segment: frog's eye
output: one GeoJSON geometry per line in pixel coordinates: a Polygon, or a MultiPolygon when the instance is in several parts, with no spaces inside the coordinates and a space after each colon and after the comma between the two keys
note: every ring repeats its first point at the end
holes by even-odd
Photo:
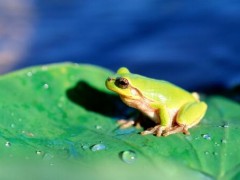
{"type": "Polygon", "coordinates": [[[122,89],[126,89],[128,87],[129,83],[129,81],[125,78],[117,78],[115,82],[115,85],[122,89]]]}

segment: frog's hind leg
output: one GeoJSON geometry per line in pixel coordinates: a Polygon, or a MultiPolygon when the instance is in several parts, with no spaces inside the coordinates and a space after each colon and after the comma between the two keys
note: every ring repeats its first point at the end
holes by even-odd
{"type": "Polygon", "coordinates": [[[188,129],[194,126],[199,123],[202,118],[206,112],[207,106],[204,102],[191,102],[182,106],[178,112],[176,116],[176,123],[177,125],[170,129],[165,131],[163,134],[163,136],[168,136],[168,135],[177,133],[181,132],[185,134],[190,134],[188,131],[188,129]]]}

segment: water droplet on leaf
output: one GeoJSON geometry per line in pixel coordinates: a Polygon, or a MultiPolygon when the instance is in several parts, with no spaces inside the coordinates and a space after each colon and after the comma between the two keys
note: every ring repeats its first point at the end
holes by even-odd
{"type": "Polygon", "coordinates": [[[29,77],[32,77],[33,73],[30,71],[28,72],[27,73],[26,75],[29,77]]]}
{"type": "Polygon", "coordinates": [[[43,86],[44,89],[48,89],[49,87],[49,86],[46,82],[43,86]]]}
{"type": "Polygon", "coordinates": [[[96,125],[95,128],[99,130],[100,129],[103,127],[99,125],[96,125]]]}
{"type": "Polygon", "coordinates": [[[222,138],[221,143],[226,144],[227,142],[227,140],[223,139],[222,138]]]}
{"type": "Polygon", "coordinates": [[[96,144],[91,147],[91,150],[94,151],[98,151],[106,149],[106,146],[104,144],[100,143],[98,144],[96,144]]]}
{"type": "Polygon", "coordinates": [[[120,155],[122,160],[126,163],[130,164],[134,162],[135,162],[135,161],[137,157],[135,152],[131,150],[127,150],[127,151],[120,152],[122,153],[120,155]]]}
{"type": "Polygon", "coordinates": [[[209,152],[207,151],[204,152],[205,155],[209,155],[209,152]]]}
{"type": "Polygon", "coordinates": [[[229,124],[222,124],[224,125],[221,125],[218,127],[227,128],[229,127],[229,124]]]}
{"type": "Polygon", "coordinates": [[[37,155],[42,155],[42,151],[38,150],[36,152],[37,155]]]}
{"type": "Polygon", "coordinates": [[[188,135],[189,136],[185,136],[185,139],[189,140],[187,141],[192,141],[193,137],[192,139],[192,136],[188,135]]]}
{"type": "Polygon", "coordinates": [[[80,147],[84,150],[86,150],[90,147],[87,145],[83,145],[80,147]]]}
{"type": "Polygon", "coordinates": [[[195,137],[194,140],[199,140],[200,138],[199,137],[195,137]]]}
{"type": "Polygon", "coordinates": [[[5,145],[6,147],[10,147],[11,145],[11,143],[10,142],[6,142],[5,145]]]}
{"type": "Polygon", "coordinates": [[[211,140],[211,136],[208,134],[202,134],[202,137],[207,140],[211,140]]]}

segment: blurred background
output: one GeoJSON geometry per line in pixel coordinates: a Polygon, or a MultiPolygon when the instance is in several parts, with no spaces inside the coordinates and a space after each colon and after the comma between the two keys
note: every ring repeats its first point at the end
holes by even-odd
{"type": "Polygon", "coordinates": [[[0,0],[0,75],[18,69],[36,65],[68,61],[98,65],[116,71],[119,66],[127,66],[132,72],[156,78],[168,80],[190,90],[217,91],[224,89],[230,89],[240,84],[240,5],[239,1],[221,0],[204,1],[200,0],[169,0],[165,1],[159,0],[86,0],[0,0]]]}

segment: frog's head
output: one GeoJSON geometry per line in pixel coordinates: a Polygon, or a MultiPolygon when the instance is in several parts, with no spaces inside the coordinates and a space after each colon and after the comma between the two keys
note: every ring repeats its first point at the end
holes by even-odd
{"type": "Polygon", "coordinates": [[[133,85],[132,83],[134,76],[134,74],[131,74],[129,70],[127,68],[123,67],[120,67],[117,72],[114,76],[110,77],[106,80],[106,87],[110,90],[115,92],[121,96],[124,97],[134,99],[138,99],[139,95],[140,96],[139,92],[140,93],[133,85]]]}

